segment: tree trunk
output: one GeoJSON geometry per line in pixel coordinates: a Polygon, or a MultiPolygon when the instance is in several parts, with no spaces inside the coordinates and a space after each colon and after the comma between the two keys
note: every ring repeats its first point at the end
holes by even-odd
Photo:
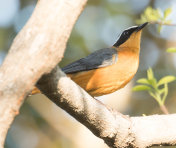
{"type": "Polygon", "coordinates": [[[43,74],[51,71],[57,64],[62,58],[66,45],[66,43],[70,35],[72,28],[74,24],[81,12],[87,0],[54,0],[50,1],[46,0],[39,0],[35,9],[31,17],[27,23],[21,31],[15,38],[8,54],[0,68],[0,147],[3,147],[5,138],[8,130],[14,118],[19,112],[20,107],[23,102],[25,97],[33,87],[37,81],[43,74]]]}

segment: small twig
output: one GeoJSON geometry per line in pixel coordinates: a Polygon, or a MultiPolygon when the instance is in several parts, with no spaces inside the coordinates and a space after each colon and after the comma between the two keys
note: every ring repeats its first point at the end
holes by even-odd
{"type": "Polygon", "coordinates": [[[160,107],[161,111],[165,114],[169,114],[169,112],[165,105],[161,105],[160,107]]]}
{"type": "Polygon", "coordinates": [[[151,21],[150,24],[156,24],[169,26],[176,26],[176,24],[164,23],[160,21],[151,21]]]}

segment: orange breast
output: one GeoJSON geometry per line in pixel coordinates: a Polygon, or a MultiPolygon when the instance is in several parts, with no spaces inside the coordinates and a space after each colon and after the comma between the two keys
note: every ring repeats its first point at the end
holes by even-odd
{"type": "Polygon", "coordinates": [[[87,72],[80,72],[73,74],[68,74],[69,77],[84,89],[91,95],[94,96],[99,96],[111,93],[123,87],[132,79],[136,72],[138,68],[139,60],[139,55],[133,52],[125,51],[119,51],[118,54],[118,59],[117,63],[106,67],[93,70],[85,71],[87,72]]]}

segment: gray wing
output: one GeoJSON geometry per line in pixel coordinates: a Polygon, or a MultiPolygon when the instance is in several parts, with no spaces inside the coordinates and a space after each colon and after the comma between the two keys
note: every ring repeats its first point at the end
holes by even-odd
{"type": "Polygon", "coordinates": [[[68,74],[70,73],[74,73],[84,71],[95,69],[102,67],[105,67],[113,64],[117,62],[117,58],[118,54],[117,55],[117,50],[113,48],[104,48],[106,49],[102,49],[98,50],[84,58],[78,60],[68,65],[61,69],[66,73],[68,74]]]}

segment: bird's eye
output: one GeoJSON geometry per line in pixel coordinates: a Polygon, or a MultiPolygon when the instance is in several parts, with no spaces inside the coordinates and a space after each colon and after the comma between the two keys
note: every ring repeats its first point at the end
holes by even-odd
{"type": "Polygon", "coordinates": [[[124,35],[128,35],[128,34],[127,30],[125,33],[124,31],[124,35]]]}

